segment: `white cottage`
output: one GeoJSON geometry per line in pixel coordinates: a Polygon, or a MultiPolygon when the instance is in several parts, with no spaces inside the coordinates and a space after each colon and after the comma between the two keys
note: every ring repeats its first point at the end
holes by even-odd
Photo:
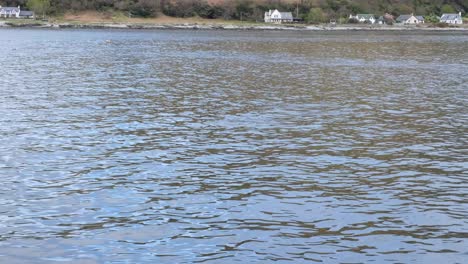
{"type": "Polygon", "coordinates": [[[425,21],[423,17],[421,16],[415,16],[412,14],[408,15],[400,15],[396,20],[397,23],[408,25],[409,24],[423,24],[425,21]]]}
{"type": "Polygon", "coordinates": [[[463,24],[463,19],[460,11],[458,14],[443,14],[440,19],[440,22],[450,24],[463,24]]]}
{"type": "Polygon", "coordinates": [[[376,23],[376,20],[374,15],[372,14],[357,14],[354,16],[351,14],[350,13],[349,19],[354,19],[358,21],[360,23],[367,23],[372,24],[376,23]]]}
{"type": "Polygon", "coordinates": [[[275,23],[279,24],[284,23],[292,23],[293,21],[293,17],[291,12],[280,12],[276,9],[274,10],[270,10],[267,12],[265,12],[265,16],[264,19],[266,23],[275,23]]]}
{"type": "Polygon", "coordinates": [[[0,6],[0,17],[7,18],[19,18],[21,10],[20,11],[20,6],[16,7],[4,7],[0,6]]]}

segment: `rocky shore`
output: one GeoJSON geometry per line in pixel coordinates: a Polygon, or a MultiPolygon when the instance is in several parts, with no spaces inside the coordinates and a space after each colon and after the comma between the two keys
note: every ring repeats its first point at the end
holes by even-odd
{"type": "Polygon", "coordinates": [[[464,26],[460,27],[436,27],[428,25],[420,26],[407,26],[395,25],[391,26],[383,25],[331,25],[327,24],[319,25],[289,25],[247,24],[243,25],[235,24],[186,24],[150,24],[106,23],[52,23],[37,21],[33,21],[25,23],[18,23],[7,21],[0,21],[0,27],[43,28],[52,28],[61,29],[65,28],[86,29],[148,29],[161,30],[165,29],[169,30],[182,29],[209,30],[294,30],[317,31],[367,31],[409,31],[413,30],[436,31],[468,31],[468,27],[464,26]]]}

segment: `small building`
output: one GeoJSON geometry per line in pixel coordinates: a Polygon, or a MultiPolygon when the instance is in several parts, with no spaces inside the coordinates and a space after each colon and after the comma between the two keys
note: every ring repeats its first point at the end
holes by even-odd
{"type": "Polygon", "coordinates": [[[19,17],[25,19],[34,19],[35,17],[35,16],[34,12],[30,11],[27,11],[21,10],[19,14],[19,17]]]}
{"type": "Polygon", "coordinates": [[[354,16],[351,14],[350,13],[349,19],[354,19],[358,22],[361,23],[365,23],[372,24],[376,23],[376,20],[374,14],[357,14],[354,16]]]}
{"type": "Polygon", "coordinates": [[[463,24],[463,19],[460,11],[458,14],[443,14],[440,19],[441,24],[442,23],[453,24],[463,24]]]}
{"type": "Polygon", "coordinates": [[[270,10],[267,12],[265,12],[265,16],[264,19],[266,23],[275,23],[279,24],[284,23],[291,23],[294,21],[293,16],[291,12],[280,12],[276,9],[274,10],[270,10]]]}
{"type": "Polygon", "coordinates": [[[396,20],[397,23],[402,24],[408,25],[411,24],[422,24],[425,22],[423,17],[421,16],[415,16],[412,14],[408,15],[400,15],[396,20]]]}
{"type": "Polygon", "coordinates": [[[4,7],[0,6],[0,18],[19,18],[20,16],[20,6],[16,7],[4,7]]]}

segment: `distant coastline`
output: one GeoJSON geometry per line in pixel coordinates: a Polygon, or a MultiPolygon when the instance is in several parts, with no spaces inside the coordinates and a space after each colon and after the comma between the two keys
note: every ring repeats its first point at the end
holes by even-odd
{"type": "Polygon", "coordinates": [[[287,25],[265,24],[257,23],[253,24],[229,23],[215,23],[211,24],[205,23],[166,23],[102,23],[54,23],[38,21],[31,21],[20,23],[14,23],[17,21],[11,21],[5,20],[0,22],[0,28],[32,28],[73,29],[147,29],[160,30],[169,29],[176,30],[174,29],[213,30],[278,30],[307,31],[464,31],[468,32],[468,26],[454,27],[437,27],[429,25],[420,26],[378,25],[351,24],[335,25],[326,24],[310,25],[297,24],[295,25],[287,25]]]}

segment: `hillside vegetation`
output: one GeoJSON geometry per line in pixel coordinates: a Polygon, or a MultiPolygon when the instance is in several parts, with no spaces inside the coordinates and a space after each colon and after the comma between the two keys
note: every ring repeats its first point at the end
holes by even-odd
{"type": "Polygon", "coordinates": [[[448,13],[461,12],[465,14],[468,9],[468,0],[0,0],[0,6],[22,6],[41,11],[36,13],[58,16],[68,13],[91,11],[114,13],[118,12],[129,17],[155,17],[163,15],[173,17],[198,17],[212,19],[219,18],[226,19],[258,21],[262,20],[264,12],[269,9],[279,9],[283,11],[291,11],[296,16],[303,18],[308,22],[325,22],[331,19],[347,18],[350,13],[372,13],[377,15],[388,13],[395,15],[412,13],[427,16],[448,13]]]}

